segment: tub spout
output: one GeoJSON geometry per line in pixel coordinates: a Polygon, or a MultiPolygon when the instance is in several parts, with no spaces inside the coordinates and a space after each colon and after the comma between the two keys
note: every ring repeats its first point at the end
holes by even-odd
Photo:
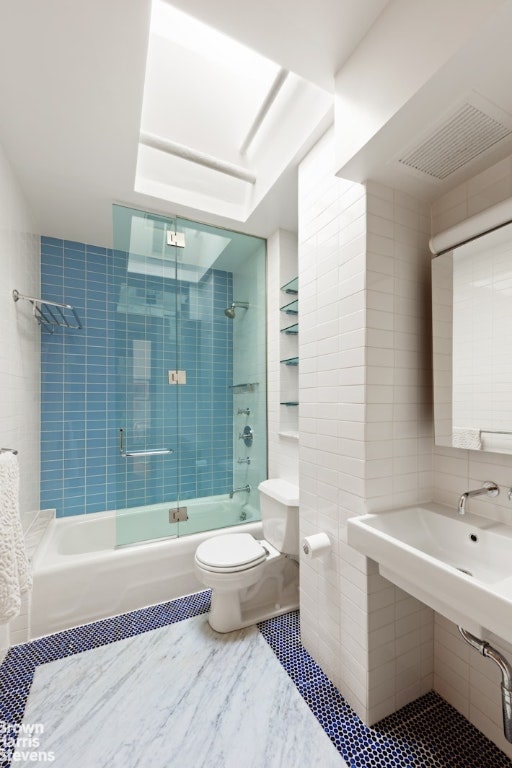
{"type": "Polygon", "coordinates": [[[245,492],[250,493],[251,491],[251,487],[248,483],[244,486],[240,487],[234,489],[230,491],[229,496],[230,499],[232,499],[235,493],[241,492],[245,492]]]}

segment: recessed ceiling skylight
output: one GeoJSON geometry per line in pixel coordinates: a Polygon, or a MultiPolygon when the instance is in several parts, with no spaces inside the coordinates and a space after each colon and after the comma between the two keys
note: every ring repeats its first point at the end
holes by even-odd
{"type": "Polygon", "coordinates": [[[181,11],[165,0],[153,0],[135,184],[137,192],[237,220],[244,221],[273,184],[332,106],[331,96],[256,52],[181,11]]]}
{"type": "Polygon", "coordinates": [[[279,69],[278,65],[233,39],[175,8],[164,0],[154,0],[152,8],[151,25],[150,30],[151,34],[160,36],[209,60],[229,68],[234,72],[242,72],[244,77],[260,81],[264,87],[274,78],[279,69]]]}

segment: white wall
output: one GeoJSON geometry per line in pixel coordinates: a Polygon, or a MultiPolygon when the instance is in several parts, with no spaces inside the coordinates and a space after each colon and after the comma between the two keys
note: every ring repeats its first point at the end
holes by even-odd
{"type": "MultiPolygon", "coordinates": [[[[452,2],[433,0],[412,3],[408,0],[391,0],[336,76],[336,171],[343,175],[343,170],[373,137],[377,135],[406,104],[478,32],[501,4],[501,0],[468,0],[452,2]]],[[[351,178],[362,178],[359,168],[358,176],[351,178]]],[[[388,157],[395,155],[395,148],[388,157]]]]}
{"type": "MultiPolygon", "coordinates": [[[[502,677],[494,664],[470,648],[460,637],[455,626],[436,614],[435,629],[435,689],[512,758],[512,746],[504,738],[502,732],[500,683],[502,677]]],[[[508,499],[508,490],[512,483],[512,456],[436,446],[434,450],[434,499],[455,508],[460,494],[466,490],[479,487],[485,480],[494,480],[500,487],[500,495],[497,499],[477,498],[470,500],[471,513],[500,519],[512,525],[512,505],[508,499]]],[[[442,196],[432,205],[432,234],[436,234],[493,205],[512,196],[512,156],[498,163],[442,196]]],[[[512,643],[488,634],[485,639],[498,648],[512,662],[512,643]]]]}
{"type": "MultiPolygon", "coordinates": [[[[0,145],[0,255],[1,277],[0,306],[0,446],[17,448],[20,467],[20,511],[25,532],[29,527],[39,506],[39,433],[40,331],[31,313],[31,305],[20,300],[16,305],[12,298],[12,290],[38,297],[40,281],[39,250],[39,237],[34,234],[34,222],[5,154],[0,145]]],[[[16,642],[22,637],[26,639],[24,629],[26,624],[27,602],[25,598],[22,617],[12,627],[10,642],[16,642]]],[[[8,642],[5,626],[0,625],[0,658],[8,642]]]]}
{"type": "Polygon", "coordinates": [[[301,164],[299,176],[300,384],[300,444],[301,536],[325,530],[332,540],[332,554],[323,561],[301,561],[301,615],[303,642],[360,716],[370,724],[431,689],[433,668],[433,616],[430,610],[380,577],[375,565],[346,545],[346,519],[355,515],[430,498],[432,433],[430,352],[424,345],[430,314],[428,291],[428,210],[412,198],[376,184],[365,187],[335,177],[333,135],[329,131],[301,164]]]}

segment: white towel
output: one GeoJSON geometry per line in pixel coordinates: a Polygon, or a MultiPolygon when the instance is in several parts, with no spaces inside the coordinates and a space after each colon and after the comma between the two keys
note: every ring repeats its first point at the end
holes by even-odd
{"type": "Polygon", "coordinates": [[[0,625],[19,615],[21,604],[21,594],[31,587],[32,583],[30,569],[25,549],[24,537],[19,514],[19,471],[17,458],[12,452],[0,453],[0,625]]]}
{"type": "Polygon", "coordinates": [[[482,449],[480,430],[478,429],[469,428],[453,427],[452,442],[452,446],[460,448],[478,450],[482,449]]]}

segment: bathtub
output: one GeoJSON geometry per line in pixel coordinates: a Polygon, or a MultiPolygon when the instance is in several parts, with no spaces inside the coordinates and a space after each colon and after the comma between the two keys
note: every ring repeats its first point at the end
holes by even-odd
{"type": "MultiPolygon", "coordinates": [[[[186,501],[190,519],[188,523],[180,523],[180,537],[160,539],[130,546],[116,547],[116,510],[51,520],[33,559],[33,582],[30,637],[33,638],[172,599],[204,589],[194,573],[194,554],[198,544],[211,536],[231,532],[248,532],[257,537],[263,536],[259,514],[248,506],[243,507],[247,521],[240,525],[240,501],[226,496],[186,501]],[[211,529],[199,533],[186,533],[202,527],[211,529]],[[212,530],[213,522],[224,527],[212,530]]],[[[131,521],[139,523],[150,516],[167,516],[171,503],[124,510],[121,514],[135,516],[131,521]]]]}

